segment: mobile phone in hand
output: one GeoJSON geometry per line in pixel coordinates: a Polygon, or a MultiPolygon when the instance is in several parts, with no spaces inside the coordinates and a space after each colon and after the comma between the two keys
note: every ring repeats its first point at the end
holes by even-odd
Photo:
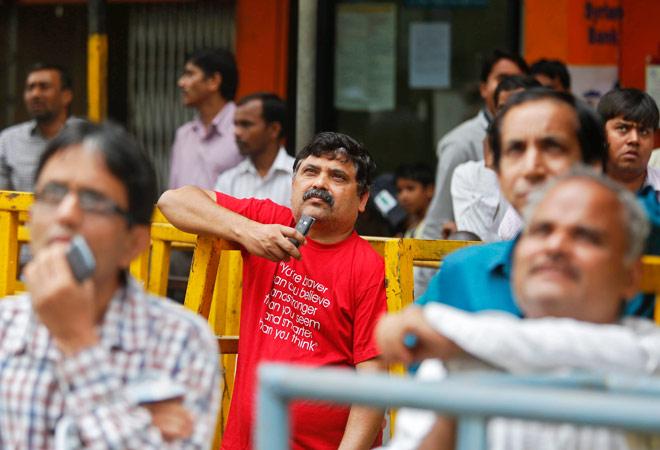
{"type": "Polygon", "coordinates": [[[70,247],[66,254],[66,258],[76,280],[80,283],[91,276],[94,272],[96,266],[94,257],[85,239],[80,235],[75,235],[70,242],[70,247]]]}
{"type": "MultiPolygon", "coordinates": [[[[304,236],[306,236],[314,223],[316,219],[314,217],[307,215],[302,215],[296,225],[295,229],[300,232],[304,236]]],[[[297,248],[300,244],[300,242],[293,238],[288,238],[297,248]]]]}

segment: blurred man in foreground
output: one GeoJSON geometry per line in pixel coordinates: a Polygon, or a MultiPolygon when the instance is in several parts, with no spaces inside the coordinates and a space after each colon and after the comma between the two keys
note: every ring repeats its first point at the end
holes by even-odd
{"type": "Polygon", "coordinates": [[[219,404],[219,375],[217,342],[202,319],[170,302],[147,294],[127,272],[131,260],[146,249],[150,241],[150,222],[156,195],[155,173],[148,158],[124,131],[114,126],[82,123],[70,126],[47,146],[37,168],[35,202],[30,213],[31,247],[34,258],[23,271],[28,294],[0,301],[0,424],[0,447],[21,449],[86,448],[159,449],[164,448],[207,449],[211,443],[219,404]],[[74,237],[86,240],[96,265],[89,278],[78,280],[67,258],[74,237]]]}
{"type": "MultiPolygon", "coordinates": [[[[438,379],[449,373],[498,368],[516,373],[549,372],[559,373],[571,369],[600,373],[611,371],[633,374],[660,374],[660,333],[651,320],[636,318],[620,319],[624,303],[637,292],[641,275],[640,259],[649,227],[643,210],[632,194],[606,178],[589,172],[578,171],[560,179],[530,201],[526,227],[515,249],[512,279],[515,298],[524,315],[522,320],[511,315],[493,312],[470,314],[442,305],[412,306],[401,313],[383,318],[377,330],[379,344],[388,359],[407,362],[424,358],[441,358],[444,367],[431,360],[424,363],[419,372],[421,379],[438,379]],[[404,346],[405,334],[417,335],[417,345],[411,348],[404,346]]],[[[489,422],[489,448],[573,448],[577,449],[628,448],[625,433],[600,428],[496,418],[489,422]]],[[[436,448],[453,448],[453,425],[444,417],[436,421],[433,413],[409,410],[400,414],[397,425],[401,430],[391,445],[397,450],[417,447],[426,435],[427,441],[419,448],[425,448],[433,442],[436,448]]]]}

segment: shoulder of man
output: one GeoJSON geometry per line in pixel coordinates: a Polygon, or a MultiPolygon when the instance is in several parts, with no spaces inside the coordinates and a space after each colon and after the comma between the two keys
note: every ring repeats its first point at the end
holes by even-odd
{"type": "Polygon", "coordinates": [[[487,126],[487,122],[480,111],[477,115],[463,122],[445,134],[440,140],[438,144],[438,151],[447,146],[464,143],[468,143],[472,141],[481,141],[485,137],[487,126]]]}
{"type": "Polygon", "coordinates": [[[10,126],[6,128],[0,132],[0,140],[6,139],[14,137],[23,136],[23,135],[27,136],[31,127],[35,125],[33,121],[27,121],[21,123],[10,126]]]}
{"type": "Polygon", "coordinates": [[[486,244],[476,244],[461,248],[447,255],[442,263],[442,268],[440,271],[447,275],[447,272],[453,270],[470,272],[481,270],[505,259],[510,249],[511,241],[500,241],[498,242],[490,242],[486,244]]]}
{"type": "Polygon", "coordinates": [[[7,352],[11,352],[17,350],[26,341],[24,341],[31,315],[31,302],[30,297],[26,294],[14,295],[0,299],[0,357],[7,352]]]}

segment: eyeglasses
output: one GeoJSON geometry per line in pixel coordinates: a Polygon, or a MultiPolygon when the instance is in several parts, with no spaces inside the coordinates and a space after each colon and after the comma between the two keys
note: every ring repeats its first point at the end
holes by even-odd
{"type": "Polygon", "coordinates": [[[54,182],[48,183],[35,194],[35,201],[41,204],[56,207],[63,201],[66,196],[73,192],[78,198],[79,207],[83,212],[98,215],[111,215],[116,214],[124,217],[131,224],[131,217],[129,212],[104,195],[96,191],[89,189],[81,189],[73,191],[65,184],[54,182]]]}

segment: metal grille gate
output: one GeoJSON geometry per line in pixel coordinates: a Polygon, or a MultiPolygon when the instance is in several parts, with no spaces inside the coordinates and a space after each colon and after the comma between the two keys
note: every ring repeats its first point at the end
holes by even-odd
{"type": "Polygon", "coordinates": [[[170,149],[176,128],[191,118],[194,112],[182,106],[177,81],[182,71],[186,53],[201,47],[223,47],[234,50],[235,33],[234,20],[234,2],[215,0],[180,3],[131,5],[129,12],[128,59],[128,126],[152,157],[157,171],[160,190],[167,188],[170,149]]]}

